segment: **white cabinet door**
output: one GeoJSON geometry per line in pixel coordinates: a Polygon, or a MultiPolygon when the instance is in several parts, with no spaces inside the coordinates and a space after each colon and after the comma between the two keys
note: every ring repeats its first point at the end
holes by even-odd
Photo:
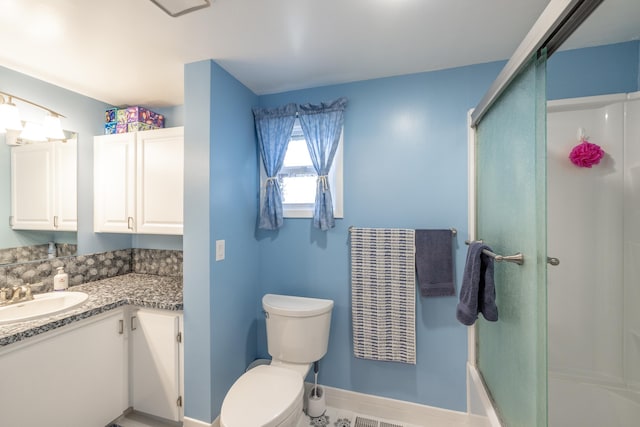
{"type": "Polygon", "coordinates": [[[98,136],[94,137],[94,232],[109,232],[132,233],[135,229],[134,219],[135,215],[135,169],[136,162],[135,133],[125,133],[121,134],[98,136]]]}
{"type": "Polygon", "coordinates": [[[76,139],[65,142],[59,141],[24,145],[12,147],[11,156],[12,225],[13,229],[72,231],[77,230],[77,179],[76,170],[77,166],[76,139]]]}
{"type": "Polygon", "coordinates": [[[70,427],[104,426],[119,416],[128,407],[126,357],[126,346],[120,323],[123,318],[123,310],[98,319],[83,321],[80,326],[69,331],[54,333],[48,336],[30,338],[29,342],[12,344],[7,350],[0,352],[0,364],[4,367],[0,384],[0,426],[30,426],[70,427]]]}
{"type": "Polygon", "coordinates": [[[137,233],[152,234],[168,234],[183,235],[183,208],[184,164],[183,127],[148,131],[137,132],[137,141],[137,213],[136,229],[137,233]]]}
{"type": "Polygon", "coordinates": [[[11,152],[11,210],[12,214],[11,223],[13,229],[26,230],[54,230],[54,179],[53,164],[54,152],[52,144],[39,143],[12,147],[11,152]]]}
{"type": "Polygon", "coordinates": [[[147,131],[98,136],[94,138],[94,232],[136,233],[143,234],[183,234],[183,192],[184,182],[183,127],[147,131]]]}
{"type": "Polygon", "coordinates": [[[70,139],[65,142],[59,141],[53,142],[55,149],[55,204],[54,226],[56,230],[65,231],[73,231],[77,230],[77,139],[70,139]]]}
{"type": "Polygon", "coordinates": [[[132,405],[135,410],[170,420],[179,421],[181,417],[181,408],[179,404],[181,394],[180,379],[181,375],[180,362],[180,345],[177,339],[180,328],[180,314],[146,310],[139,310],[133,314],[131,321],[131,358],[130,375],[131,397],[132,405]]]}

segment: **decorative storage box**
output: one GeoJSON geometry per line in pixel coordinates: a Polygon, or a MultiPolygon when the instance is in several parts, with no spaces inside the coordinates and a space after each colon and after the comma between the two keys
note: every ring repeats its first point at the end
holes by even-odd
{"type": "Polygon", "coordinates": [[[127,113],[126,109],[118,109],[116,115],[116,122],[119,124],[125,124],[127,121],[127,113]]]}
{"type": "Polygon", "coordinates": [[[114,121],[106,123],[105,122],[104,129],[104,133],[105,135],[114,134],[116,133],[116,127],[117,123],[114,121]]]}
{"type": "Polygon", "coordinates": [[[137,122],[132,123],[117,123],[115,129],[115,133],[123,133],[140,131],[149,130],[159,129],[159,127],[155,126],[145,123],[137,122]]]}
{"type": "Polygon", "coordinates": [[[116,116],[118,108],[110,108],[105,111],[105,123],[117,122],[116,118],[116,116]]]}
{"type": "Polygon", "coordinates": [[[146,123],[138,122],[134,122],[132,123],[127,123],[127,131],[130,132],[149,130],[159,129],[159,127],[146,123]]]}
{"type": "Polygon", "coordinates": [[[142,107],[135,106],[133,107],[128,107],[126,110],[126,123],[133,123],[137,122],[145,124],[151,125],[157,128],[164,128],[164,116],[154,112],[142,107]]]}
{"type": "Polygon", "coordinates": [[[143,107],[136,106],[121,109],[115,108],[110,108],[105,111],[105,134],[123,133],[147,130],[159,129],[164,127],[164,116],[149,110],[143,107]]]}

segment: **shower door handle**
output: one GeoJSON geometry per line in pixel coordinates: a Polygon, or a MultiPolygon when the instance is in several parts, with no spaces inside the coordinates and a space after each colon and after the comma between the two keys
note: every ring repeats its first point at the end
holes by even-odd
{"type": "Polygon", "coordinates": [[[547,257],[547,263],[553,266],[557,266],[560,264],[560,260],[557,258],[551,257],[547,257]]]}

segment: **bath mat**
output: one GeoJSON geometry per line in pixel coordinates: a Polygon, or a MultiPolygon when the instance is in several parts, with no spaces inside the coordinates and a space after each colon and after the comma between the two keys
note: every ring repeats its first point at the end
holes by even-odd
{"type": "Polygon", "coordinates": [[[350,232],[353,341],[355,357],[374,360],[401,362],[411,364],[416,364],[415,342],[415,231],[408,229],[365,228],[351,227],[350,232]]]}

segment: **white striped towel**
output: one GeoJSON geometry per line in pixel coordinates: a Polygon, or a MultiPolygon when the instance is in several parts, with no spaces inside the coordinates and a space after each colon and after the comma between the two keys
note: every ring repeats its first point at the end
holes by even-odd
{"type": "Polygon", "coordinates": [[[393,229],[359,228],[352,227],[350,235],[351,255],[351,278],[353,335],[354,355],[358,358],[377,360],[402,362],[410,364],[416,364],[415,323],[415,231],[408,229],[393,229]]]}

